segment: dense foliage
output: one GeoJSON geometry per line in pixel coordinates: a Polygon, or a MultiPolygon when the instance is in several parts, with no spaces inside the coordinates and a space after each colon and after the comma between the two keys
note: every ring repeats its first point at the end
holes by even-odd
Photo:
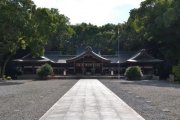
{"type": "Polygon", "coordinates": [[[131,10],[129,19],[127,22],[127,24],[134,34],[136,34],[137,35],[133,38],[137,38],[142,41],[144,47],[151,50],[152,53],[156,56],[161,56],[170,63],[173,64],[177,64],[180,60],[180,54],[178,54],[178,52],[180,48],[180,1],[178,0],[144,0],[146,1],[142,2],[140,8],[131,10]]]}
{"type": "Polygon", "coordinates": [[[131,66],[133,67],[128,67],[125,72],[125,75],[127,79],[132,80],[140,80],[141,79],[143,75],[140,67],[138,66],[131,66]]]}
{"type": "Polygon", "coordinates": [[[40,68],[36,69],[38,70],[36,71],[38,76],[42,79],[45,79],[49,76],[47,75],[52,75],[53,71],[53,70],[52,66],[48,64],[46,64],[42,65],[40,68]]]}
{"type": "Polygon", "coordinates": [[[102,26],[98,26],[90,24],[85,23],[74,25],[70,25],[69,20],[65,15],[61,14],[57,9],[41,8],[37,8],[35,4],[30,0],[0,0],[0,51],[1,75],[3,75],[5,70],[5,66],[18,49],[29,49],[34,56],[41,56],[44,52],[44,47],[48,50],[59,50],[63,54],[75,54],[77,48],[89,46],[101,50],[101,54],[115,54],[118,49],[118,45],[120,50],[129,50],[133,51],[138,50],[144,48],[148,50],[153,56],[163,59],[171,65],[177,65],[180,61],[180,54],[178,53],[180,48],[180,0],[146,0],[141,3],[140,7],[136,9],[132,9],[130,12],[130,16],[127,22],[120,24],[116,25],[112,24],[107,24],[102,26]]]}
{"type": "Polygon", "coordinates": [[[48,40],[54,36],[54,34],[58,34],[61,36],[65,36],[69,35],[67,29],[69,29],[68,23],[68,18],[63,15],[60,14],[57,9],[40,8],[36,8],[36,5],[30,0],[1,0],[0,3],[0,62],[1,78],[4,74],[5,70],[7,64],[11,58],[16,52],[19,49],[29,49],[34,57],[43,55],[44,51],[44,48],[48,41],[48,40]]]}
{"type": "Polygon", "coordinates": [[[71,54],[75,53],[76,48],[84,46],[92,46],[96,48],[100,49],[102,54],[114,54],[118,49],[118,40],[119,44],[120,50],[138,50],[144,48],[154,56],[158,58],[163,59],[171,65],[177,65],[180,61],[180,54],[178,54],[180,47],[180,0],[146,0],[141,3],[140,7],[136,9],[132,9],[130,12],[130,16],[127,22],[118,25],[108,24],[99,27],[91,24],[81,23],[83,24],[73,25],[71,26],[74,31],[72,38],[68,39],[63,43],[59,49],[65,54],[71,54]]]}
{"type": "Polygon", "coordinates": [[[173,66],[173,74],[175,75],[175,79],[179,80],[180,82],[180,65],[176,66],[173,66]]]}

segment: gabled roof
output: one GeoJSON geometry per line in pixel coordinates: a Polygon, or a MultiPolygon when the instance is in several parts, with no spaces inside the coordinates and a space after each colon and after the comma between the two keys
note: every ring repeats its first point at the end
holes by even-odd
{"type": "Polygon", "coordinates": [[[119,51],[119,53],[115,55],[101,55],[104,57],[112,61],[110,62],[112,63],[124,63],[125,62],[130,58],[136,53],[138,52],[126,51],[119,51]]]}
{"type": "Polygon", "coordinates": [[[142,50],[129,59],[128,58],[127,62],[131,62],[135,63],[139,62],[148,63],[153,63],[162,62],[162,60],[158,59],[155,58],[148,54],[145,50],[146,49],[142,49],[142,50]]]}
{"type": "MultiPolygon", "coordinates": [[[[125,62],[135,54],[138,52],[126,51],[120,51],[118,56],[118,54],[114,55],[102,55],[96,54],[101,57],[106,58],[106,59],[111,61],[111,63],[123,63],[125,62]]],[[[75,57],[77,57],[77,55],[63,55],[59,53],[61,52],[57,51],[46,51],[44,56],[48,58],[53,61],[55,62],[53,63],[66,63],[66,60],[69,60],[75,57]]],[[[85,51],[80,54],[79,55],[83,54],[85,51]]],[[[93,51],[95,54],[97,53],[93,51]]]]}
{"type": "Polygon", "coordinates": [[[33,57],[32,54],[28,53],[30,54],[28,54],[25,56],[19,59],[16,59],[12,61],[19,62],[53,62],[53,61],[49,59],[44,56],[37,57],[33,57]]]}
{"type": "Polygon", "coordinates": [[[60,51],[46,51],[44,54],[44,56],[48,58],[54,62],[55,63],[64,63],[62,64],[66,63],[66,60],[75,56],[76,55],[62,55],[60,51]]]}
{"type": "Polygon", "coordinates": [[[66,60],[66,62],[72,62],[80,59],[88,55],[91,56],[95,57],[95,58],[104,62],[111,62],[109,59],[105,58],[98,54],[97,54],[94,52],[93,51],[91,47],[87,47],[86,49],[87,50],[81,53],[81,54],[74,57],[66,60]]]}

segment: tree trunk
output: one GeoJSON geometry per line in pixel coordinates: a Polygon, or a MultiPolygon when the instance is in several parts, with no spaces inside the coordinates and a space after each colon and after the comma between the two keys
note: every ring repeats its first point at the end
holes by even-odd
{"type": "Polygon", "coordinates": [[[5,78],[4,77],[6,66],[13,54],[10,54],[4,62],[2,69],[1,74],[3,81],[5,78]]]}

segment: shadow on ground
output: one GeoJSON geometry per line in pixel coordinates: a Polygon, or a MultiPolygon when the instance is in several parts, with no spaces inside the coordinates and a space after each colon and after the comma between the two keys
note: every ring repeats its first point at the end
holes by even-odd
{"type": "Polygon", "coordinates": [[[121,84],[132,85],[138,85],[149,86],[164,87],[179,88],[180,88],[180,84],[178,83],[172,83],[167,81],[159,80],[146,80],[136,81],[122,80],[112,80],[112,82],[116,82],[121,84]]]}
{"type": "Polygon", "coordinates": [[[16,85],[25,84],[22,82],[8,82],[4,81],[6,82],[0,82],[0,86],[5,86],[8,85],[6,86],[11,85],[16,85]]]}

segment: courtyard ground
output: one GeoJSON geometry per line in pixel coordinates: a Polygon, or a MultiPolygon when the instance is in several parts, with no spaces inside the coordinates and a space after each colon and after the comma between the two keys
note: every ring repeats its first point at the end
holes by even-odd
{"type": "Polygon", "coordinates": [[[39,120],[39,119],[53,104],[71,88],[77,81],[78,80],[54,80],[42,81],[22,80],[13,80],[15,81],[10,81],[4,82],[0,81],[0,120],[39,120]]]}
{"type": "MultiPolygon", "coordinates": [[[[0,120],[38,120],[52,105],[72,87],[78,80],[53,80],[43,81],[21,80],[15,80],[13,81],[8,81],[6,82],[0,81],[0,120]]],[[[102,80],[100,81],[110,89],[130,106],[147,120],[180,120],[180,84],[174,84],[162,81],[148,81],[150,80],[142,81],[136,81],[114,80],[102,80]]]]}
{"type": "Polygon", "coordinates": [[[115,80],[102,80],[100,81],[110,89],[136,111],[140,114],[147,120],[180,120],[180,84],[175,84],[164,81],[152,80],[135,81],[115,80]]]}

